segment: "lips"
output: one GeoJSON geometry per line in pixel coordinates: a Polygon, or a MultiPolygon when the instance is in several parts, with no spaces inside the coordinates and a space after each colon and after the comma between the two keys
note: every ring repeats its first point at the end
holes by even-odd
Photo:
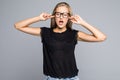
{"type": "Polygon", "coordinates": [[[59,23],[61,26],[64,22],[63,21],[59,21],[59,23]]]}

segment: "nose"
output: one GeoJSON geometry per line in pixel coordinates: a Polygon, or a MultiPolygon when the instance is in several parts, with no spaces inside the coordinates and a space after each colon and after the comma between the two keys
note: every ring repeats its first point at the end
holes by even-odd
{"type": "Polygon", "coordinates": [[[63,15],[61,13],[60,18],[63,18],[63,15]]]}

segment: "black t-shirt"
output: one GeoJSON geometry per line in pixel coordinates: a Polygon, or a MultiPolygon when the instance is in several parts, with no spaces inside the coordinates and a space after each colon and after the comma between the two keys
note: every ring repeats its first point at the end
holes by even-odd
{"type": "Polygon", "coordinates": [[[77,75],[78,75],[78,70],[76,64],[74,52],[76,43],[77,43],[77,33],[78,31],[70,29],[68,29],[65,31],[61,33],[59,33],[53,32],[53,29],[45,27],[42,27],[41,30],[41,34],[43,46],[43,68],[44,74],[52,77],[63,78],[73,77],[77,75]]]}

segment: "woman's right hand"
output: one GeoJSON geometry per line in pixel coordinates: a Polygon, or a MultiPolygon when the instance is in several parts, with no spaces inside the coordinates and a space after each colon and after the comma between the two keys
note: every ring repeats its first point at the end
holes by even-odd
{"type": "Polygon", "coordinates": [[[45,13],[41,13],[39,16],[39,17],[41,21],[45,21],[45,20],[55,17],[50,14],[46,13],[45,13]]]}

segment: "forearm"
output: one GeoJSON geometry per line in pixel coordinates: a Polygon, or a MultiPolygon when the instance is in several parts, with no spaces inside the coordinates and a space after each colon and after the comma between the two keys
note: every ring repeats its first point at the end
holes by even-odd
{"type": "Polygon", "coordinates": [[[104,34],[96,28],[84,21],[83,21],[81,25],[91,32],[93,34],[91,35],[98,39],[105,39],[106,38],[105,34],[104,34]]]}
{"type": "Polygon", "coordinates": [[[17,28],[28,27],[30,24],[40,21],[40,20],[39,16],[31,18],[24,20],[20,21],[16,23],[15,24],[15,28],[17,28]]]}

